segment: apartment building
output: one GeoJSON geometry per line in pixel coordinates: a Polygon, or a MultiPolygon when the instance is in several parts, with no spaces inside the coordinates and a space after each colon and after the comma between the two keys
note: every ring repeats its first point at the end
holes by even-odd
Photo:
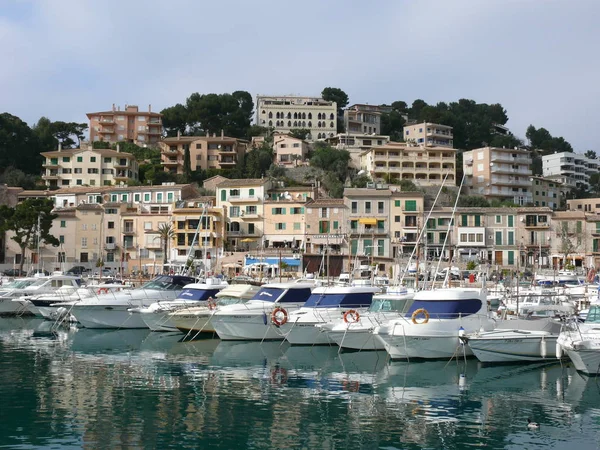
{"type": "Polygon", "coordinates": [[[379,135],[381,132],[381,114],[392,111],[390,106],[383,106],[363,104],[355,104],[348,107],[344,112],[344,124],[346,132],[353,134],[370,134],[379,135]]]}
{"type": "Polygon", "coordinates": [[[597,250],[598,225],[597,215],[589,215],[583,211],[577,210],[569,211],[556,211],[552,216],[552,225],[549,229],[551,249],[552,266],[558,269],[562,269],[566,266],[585,267],[587,268],[598,267],[596,264],[600,255],[597,250]]]}
{"type": "MultiPolygon", "coordinates": [[[[48,192],[54,201],[54,213],[58,216],[53,222],[51,233],[61,242],[58,247],[43,245],[39,256],[41,265],[47,269],[67,269],[75,265],[82,265],[94,271],[99,260],[108,268],[126,273],[143,270],[156,264],[162,265],[163,257],[158,230],[160,226],[171,222],[171,215],[176,202],[199,195],[192,185],[179,185],[172,183],[166,183],[162,185],[150,186],[81,186],[62,189],[48,192]]],[[[17,264],[24,257],[14,241],[6,239],[7,251],[5,262],[17,264]]],[[[30,256],[25,262],[32,263],[30,256]]]]}
{"type": "Polygon", "coordinates": [[[185,151],[189,149],[191,170],[224,169],[233,169],[240,163],[249,147],[249,142],[245,140],[224,136],[223,131],[219,137],[215,134],[203,136],[177,136],[163,139],[159,144],[161,152],[161,164],[166,172],[177,174],[184,174],[185,151]]]}
{"type": "Polygon", "coordinates": [[[275,134],[273,137],[273,145],[274,163],[281,166],[296,166],[305,164],[310,148],[307,142],[297,138],[292,137],[286,134],[275,134]]]}
{"type": "Polygon", "coordinates": [[[401,256],[406,257],[413,253],[424,225],[423,220],[424,196],[419,192],[400,192],[392,191],[389,204],[390,218],[389,222],[390,226],[391,250],[391,257],[395,259],[401,256]]]}
{"type": "Polygon", "coordinates": [[[377,265],[380,271],[386,272],[391,266],[392,261],[390,247],[390,200],[392,193],[388,187],[382,189],[370,188],[346,188],[344,192],[344,203],[348,209],[347,216],[349,224],[350,246],[350,256],[372,265],[377,265]]]}
{"type": "Polygon", "coordinates": [[[543,172],[544,177],[551,177],[557,181],[561,182],[566,188],[580,188],[585,189],[589,188],[589,179],[592,174],[597,173],[600,161],[596,159],[591,159],[579,154],[568,152],[561,152],[548,155],[542,156],[543,172]]]}
{"type": "Polygon", "coordinates": [[[545,178],[543,177],[534,176],[530,177],[531,183],[532,202],[534,206],[549,207],[555,210],[561,206],[561,200],[565,194],[565,188],[562,184],[552,179],[545,178]]]}
{"type": "Polygon", "coordinates": [[[585,199],[574,199],[566,200],[567,210],[576,211],[583,211],[587,213],[600,214],[600,198],[587,198],[585,199]]]}
{"type": "Polygon", "coordinates": [[[404,141],[412,143],[421,146],[431,146],[436,147],[453,148],[453,127],[434,123],[421,123],[417,124],[411,124],[403,127],[404,141]]]}
{"type": "Polygon", "coordinates": [[[532,187],[531,156],[527,150],[521,149],[511,149],[491,147],[486,147],[468,151],[463,153],[463,169],[466,177],[465,184],[472,195],[479,195],[489,200],[507,201],[522,206],[533,204],[532,187]]]}
{"type": "Polygon", "coordinates": [[[234,250],[239,249],[254,250],[262,247],[262,241],[264,230],[264,202],[269,199],[267,192],[272,188],[272,181],[265,179],[236,179],[224,181],[216,186],[216,207],[224,209],[225,237],[226,249],[234,250]]]}
{"type": "Polygon", "coordinates": [[[423,243],[424,248],[422,254],[425,255],[427,260],[436,261],[442,260],[447,261],[452,260],[455,254],[455,247],[456,239],[454,236],[454,224],[452,207],[439,207],[424,213],[424,220],[426,227],[423,243]]]}
{"type": "MultiPolygon", "coordinates": [[[[210,273],[215,271],[220,257],[223,255],[225,230],[224,210],[215,206],[216,198],[207,196],[191,198],[176,203],[172,212],[173,238],[169,243],[170,255],[169,260],[180,264],[185,264],[192,259],[196,272],[210,273]]],[[[163,242],[159,235],[159,242],[163,242]]]]}
{"type": "Polygon", "coordinates": [[[110,186],[139,180],[139,167],[134,155],[119,150],[101,149],[94,149],[90,146],[86,148],[64,149],[59,148],[55,151],[40,153],[45,159],[43,166],[45,171],[42,177],[48,187],[57,188],[64,188],[74,186],[110,186]]]}
{"type": "Polygon", "coordinates": [[[113,104],[112,110],[108,111],[95,112],[86,114],[89,120],[90,141],[95,142],[100,141],[112,143],[123,142],[131,142],[141,146],[149,145],[153,147],[157,145],[163,133],[162,116],[160,113],[152,112],[150,104],[147,112],[140,111],[138,106],[130,105],[126,105],[124,110],[121,110],[113,104]]]}
{"type": "Polygon", "coordinates": [[[287,249],[299,250],[304,246],[305,224],[305,209],[306,197],[299,197],[289,194],[281,195],[275,194],[264,201],[264,234],[262,238],[263,248],[280,250],[287,249]]]}
{"type": "Polygon", "coordinates": [[[445,178],[449,185],[454,184],[456,177],[456,149],[441,147],[426,147],[410,145],[405,143],[390,142],[382,146],[370,149],[361,155],[361,169],[365,170],[374,181],[385,181],[392,184],[400,180],[409,180],[420,185],[440,185],[445,178]]]}
{"type": "Polygon", "coordinates": [[[353,168],[361,168],[361,154],[375,147],[380,147],[389,143],[391,138],[388,136],[375,134],[349,133],[347,132],[338,134],[326,139],[326,142],[331,146],[339,150],[346,150],[350,153],[351,161],[350,163],[353,168]]]}
{"type": "Polygon", "coordinates": [[[273,129],[275,132],[286,133],[293,129],[308,129],[310,133],[307,139],[312,140],[324,139],[333,136],[337,133],[337,102],[326,101],[321,98],[313,97],[277,96],[258,96],[256,103],[257,115],[257,125],[273,129]]]}

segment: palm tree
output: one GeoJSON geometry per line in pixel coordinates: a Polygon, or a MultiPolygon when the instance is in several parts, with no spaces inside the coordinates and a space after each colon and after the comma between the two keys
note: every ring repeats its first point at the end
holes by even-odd
{"type": "Polygon", "coordinates": [[[171,240],[175,237],[175,232],[171,223],[164,223],[158,226],[158,233],[161,240],[161,244],[163,252],[163,264],[167,264],[167,257],[169,249],[169,244],[171,240]]]}

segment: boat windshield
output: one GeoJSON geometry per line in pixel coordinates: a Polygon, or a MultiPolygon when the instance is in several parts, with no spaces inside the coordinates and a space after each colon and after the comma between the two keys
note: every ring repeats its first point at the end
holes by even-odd
{"type": "Polygon", "coordinates": [[[200,301],[215,297],[220,290],[221,289],[203,289],[189,288],[185,288],[178,296],[179,299],[190,300],[195,300],[200,301]]]}
{"type": "Polygon", "coordinates": [[[159,276],[152,280],[142,286],[142,289],[161,290],[179,290],[183,289],[185,285],[190,284],[195,282],[194,278],[181,276],[159,276]]]}
{"type": "Polygon", "coordinates": [[[8,289],[22,289],[29,286],[33,284],[33,280],[16,280],[7,284],[3,285],[3,288],[8,289]]]}
{"type": "Polygon", "coordinates": [[[217,301],[217,305],[223,306],[242,303],[246,301],[246,299],[235,297],[219,297],[217,301]]]}
{"type": "Polygon", "coordinates": [[[304,307],[315,308],[347,307],[367,307],[371,305],[373,293],[355,293],[333,294],[327,294],[313,293],[305,303],[304,307]]]}
{"type": "Polygon", "coordinates": [[[412,299],[406,299],[400,300],[396,299],[392,300],[388,299],[374,299],[369,309],[370,312],[386,312],[390,311],[401,312],[405,312],[408,305],[412,303],[412,299]]]}
{"type": "Polygon", "coordinates": [[[585,323],[600,323],[600,306],[591,306],[585,321],[585,323]]]}

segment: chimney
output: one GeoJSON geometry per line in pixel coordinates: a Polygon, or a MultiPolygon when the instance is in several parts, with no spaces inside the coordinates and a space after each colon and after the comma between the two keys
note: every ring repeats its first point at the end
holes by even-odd
{"type": "Polygon", "coordinates": [[[113,102],[112,107],[112,111],[115,112],[115,105],[113,102]]]}
{"type": "Polygon", "coordinates": [[[153,112],[151,110],[151,104],[149,104],[149,112],[153,112]]]}
{"type": "Polygon", "coordinates": [[[178,130],[177,133],[177,138],[180,139],[181,135],[180,130],[178,130]]]}
{"type": "Polygon", "coordinates": [[[117,143],[116,150],[118,152],[120,152],[120,145],[121,144],[117,143]]]}
{"type": "Polygon", "coordinates": [[[60,141],[58,143],[58,151],[59,153],[62,149],[62,145],[60,141]]]}
{"type": "Polygon", "coordinates": [[[213,133],[213,138],[216,138],[216,133],[213,133]]]}
{"type": "Polygon", "coordinates": [[[117,111],[120,111],[120,105],[117,106],[117,111]]]}
{"type": "Polygon", "coordinates": [[[210,136],[210,134],[208,130],[207,129],[206,136],[208,139],[210,136]]]}
{"type": "Polygon", "coordinates": [[[225,130],[221,129],[221,139],[225,138],[224,137],[224,131],[225,130]]]}

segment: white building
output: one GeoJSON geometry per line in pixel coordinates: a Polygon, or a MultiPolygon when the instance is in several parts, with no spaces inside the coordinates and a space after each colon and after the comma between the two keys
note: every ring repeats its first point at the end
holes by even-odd
{"type": "Polygon", "coordinates": [[[432,146],[453,148],[453,128],[450,126],[432,123],[420,123],[418,124],[412,124],[404,127],[404,140],[408,142],[411,141],[415,144],[425,146],[432,146]]]}
{"type": "Polygon", "coordinates": [[[269,96],[257,96],[257,125],[272,128],[277,132],[286,133],[293,129],[307,129],[311,132],[307,139],[311,140],[324,139],[335,135],[337,131],[337,104],[317,97],[269,96]]]}
{"type": "Polygon", "coordinates": [[[598,160],[588,158],[582,155],[570,152],[562,152],[548,155],[542,157],[543,169],[543,173],[544,177],[550,177],[555,180],[570,188],[581,188],[585,189],[589,188],[589,179],[592,174],[597,173],[599,162],[598,160]]]}

